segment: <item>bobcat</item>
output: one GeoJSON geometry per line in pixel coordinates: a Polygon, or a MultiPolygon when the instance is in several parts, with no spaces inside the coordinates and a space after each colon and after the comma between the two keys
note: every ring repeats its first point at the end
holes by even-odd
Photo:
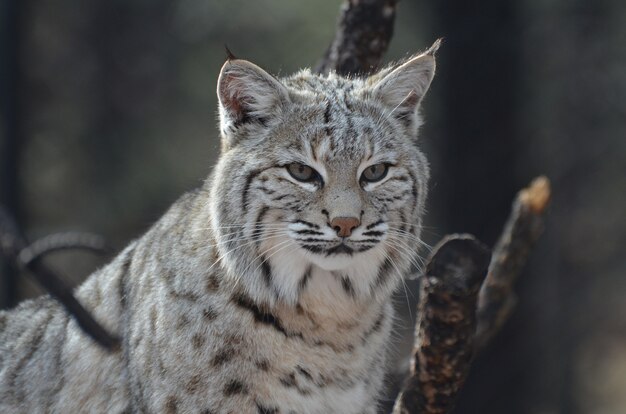
{"type": "Polygon", "coordinates": [[[387,350],[393,318],[391,295],[416,261],[427,187],[428,163],[416,144],[420,119],[417,109],[434,76],[436,43],[430,50],[365,78],[346,78],[333,73],[323,76],[304,70],[280,80],[248,61],[230,58],[221,70],[217,86],[222,152],[216,167],[202,187],[181,197],[145,235],[129,244],[111,263],[91,275],[74,293],[105,327],[123,339],[119,351],[107,352],[89,339],[56,301],[47,296],[25,302],[10,312],[0,312],[0,413],[156,412],[213,413],[375,413],[383,385],[387,350]]]}

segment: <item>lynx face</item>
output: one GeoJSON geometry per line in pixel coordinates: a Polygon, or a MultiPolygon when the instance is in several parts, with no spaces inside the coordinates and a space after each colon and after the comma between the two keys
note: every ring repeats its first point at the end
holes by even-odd
{"type": "Polygon", "coordinates": [[[427,53],[365,79],[345,79],[334,74],[324,77],[305,71],[279,81],[248,61],[232,60],[224,64],[218,84],[223,152],[212,184],[214,193],[213,223],[220,252],[225,265],[249,292],[265,291],[270,297],[295,302],[307,289],[311,278],[332,275],[355,298],[367,298],[390,292],[417,258],[428,171],[427,162],[416,146],[417,132],[420,122],[417,109],[434,75],[434,57],[427,53]]]}

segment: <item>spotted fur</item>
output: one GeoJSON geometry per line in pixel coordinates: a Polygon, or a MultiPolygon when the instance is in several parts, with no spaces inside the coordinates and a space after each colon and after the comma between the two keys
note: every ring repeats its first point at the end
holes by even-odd
{"type": "Polygon", "coordinates": [[[417,147],[418,107],[434,75],[434,58],[431,50],[365,79],[315,75],[307,69],[280,81],[245,60],[229,60],[222,69],[218,83],[222,153],[217,165],[203,187],[184,196],[142,237],[133,242],[108,265],[93,274],[76,291],[77,296],[104,326],[124,339],[120,350],[109,354],[93,343],[55,301],[47,297],[24,302],[11,312],[0,312],[0,412],[294,413],[375,413],[381,391],[393,314],[390,296],[417,258],[428,175],[427,161],[417,147]],[[302,182],[290,175],[287,167],[295,162],[315,169],[317,180],[302,182]],[[388,166],[387,174],[378,182],[362,181],[363,170],[378,163],[388,166]],[[332,224],[337,216],[359,221],[348,237],[341,237],[332,224]]]}

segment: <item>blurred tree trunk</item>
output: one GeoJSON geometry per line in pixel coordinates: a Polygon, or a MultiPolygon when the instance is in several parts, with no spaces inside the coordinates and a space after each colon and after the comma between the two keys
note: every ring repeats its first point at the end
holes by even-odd
{"type": "MultiPolygon", "coordinates": [[[[469,232],[492,246],[510,209],[510,202],[515,192],[527,178],[516,176],[517,117],[519,113],[518,90],[520,83],[521,46],[516,3],[491,0],[477,4],[457,0],[433,3],[433,36],[444,36],[444,44],[438,54],[438,70],[433,97],[439,108],[432,132],[438,136],[429,139],[433,148],[433,176],[431,205],[439,206],[436,214],[443,232],[469,232]]],[[[522,414],[526,405],[517,399],[524,388],[526,378],[516,377],[525,349],[500,346],[503,337],[508,336],[506,329],[487,350],[488,358],[478,358],[457,403],[456,413],[495,413],[522,414]],[[503,365],[500,356],[508,361],[503,365]],[[511,381],[519,381],[513,387],[511,381]]]]}
{"type": "Polygon", "coordinates": [[[442,174],[433,174],[435,181],[432,195],[438,199],[433,205],[439,206],[446,231],[468,232],[489,243],[494,242],[509,211],[510,201],[517,190],[527,183],[528,177],[517,182],[514,171],[517,104],[517,90],[519,83],[520,46],[515,3],[492,0],[481,2],[480,6],[459,0],[434,2],[434,36],[444,36],[444,44],[439,53],[435,99],[440,99],[440,113],[436,133],[442,135],[433,140],[437,158],[435,166],[442,174]],[[498,189],[495,195],[492,188],[498,189]]]}
{"type": "MultiPolygon", "coordinates": [[[[21,133],[18,92],[20,80],[20,64],[19,53],[21,33],[20,26],[23,1],[15,0],[6,0],[0,4],[0,74],[0,95],[2,115],[0,119],[0,126],[2,130],[0,137],[0,204],[4,205],[14,217],[20,218],[18,179],[18,164],[20,152],[21,133]]],[[[0,310],[14,305],[16,285],[15,273],[4,260],[0,260],[0,310]]]]}

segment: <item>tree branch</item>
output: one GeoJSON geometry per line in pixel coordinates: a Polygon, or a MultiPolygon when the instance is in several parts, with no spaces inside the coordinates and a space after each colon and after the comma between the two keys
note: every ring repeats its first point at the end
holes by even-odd
{"type": "Polygon", "coordinates": [[[415,343],[411,366],[411,374],[396,402],[393,414],[423,413],[434,414],[447,413],[452,408],[459,390],[463,386],[471,365],[476,322],[475,311],[479,289],[487,271],[490,255],[489,249],[470,235],[452,235],[444,238],[434,250],[426,266],[425,276],[421,283],[415,343]]]}
{"type": "Polygon", "coordinates": [[[26,240],[21,234],[15,221],[0,205],[0,253],[11,261],[11,264],[17,268],[28,270],[53,298],[58,300],[74,318],[83,331],[99,344],[109,351],[113,351],[119,348],[119,339],[104,329],[78,301],[74,296],[71,288],[54,272],[42,263],[42,257],[45,253],[62,248],[86,248],[97,251],[99,246],[93,244],[96,240],[92,238],[76,237],[62,237],[58,235],[47,243],[41,240],[40,247],[28,248],[26,240]],[[78,242],[82,239],[92,244],[78,246],[78,242]]]}
{"type": "Polygon", "coordinates": [[[21,250],[19,256],[21,262],[27,264],[36,259],[43,257],[47,254],[63,250],[75,250],[73,249],[87,250],[99,254],[105,254],[108,250],[105,239],[101,236],[93,233],[81,232],[63,232],[45,236],[36,240],[26,247],[21,250]]]}
{"type": "Polygon", "coordinates": [[[513,204],[512,211],[494,251],[486,278],[482,280],[488,261],[488,250],[471,236],[448,236],[438,245],[427,265],[420,293],[415,343],[410,376],[396,401],[393,414],[440,414],[449,413],[469,371],[474,352],[483,348],[502,326],[512,311],[515,301],[514,284],[528,258],[532,247],[542,233],[544,215],[550,199],[550,185],[546,177],[537,177],[527,188],[520,191],[513,204]]]}
{"type": "Polygon", "coordinates": [[[532,181],[529,187],[522,190],[518,193],[503,232],[496,244],[487,277],[480,291],[478,309],[478,324],[476,336],[476,344],[477,348],[483,348],[500,329],[511,313],[516,303],[517,299],[513,290],[514,284],[527,260],[531,250],[543,231],[544,225],[544,217],[550,198],[550,183],[546,177],[541,176],[532,181]]]}
{"type": "Polygon", "coordinates": [[[334,39],[316,68],[316,72],[325,74],[333,70],[342,75],[354,75],[372,73],[380,64],[383,56],[387,49],[393,33],[394,22],[397,0],[345,0],[341,10],[341,14],[334,39]]]}

